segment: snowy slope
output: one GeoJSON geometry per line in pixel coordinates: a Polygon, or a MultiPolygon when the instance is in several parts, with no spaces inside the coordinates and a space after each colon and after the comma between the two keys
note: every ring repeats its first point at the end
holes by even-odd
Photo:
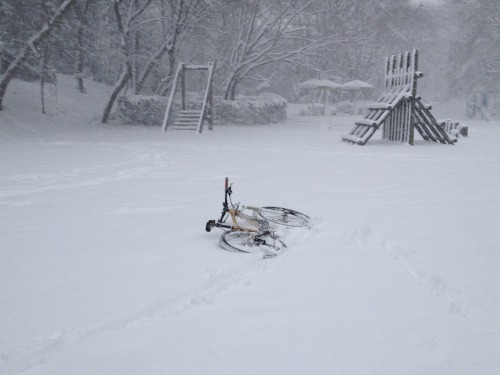
{"type": "MultiPolygon", "coordinates": [[[[158,128],[98,124],[107,95],[106,88],[89,82],[88,96],[77,95],[71,78],[59,77],[58,114],[40,115],[36,85],[14,81],[5,100],[6,110],[0,113],[0,374],[14,374],[368,374],[497,374],[500,368],[500,234],[498,230],[500,194],[500,122],[470,122],[469,136],[453,146],[417,141],[414,147],[374,139],[362,148],[340,142],[340,136],[353,126],[353,116],[298,117],[299,107],[291,104],[287,123],[265,126],[219,126],[212,132],[160,132],[158,128]],[[204,232],[205,222],[220,215],[225,175],[233,181],[234,199],[245,204],[285,206],[312,215],[315,225],[307,238],[296,236],[285,254],[265,261],[261,256],[226,252],[218,246],[219,231],[204,232]]],[[[462,113],[450,113],[436,105],[440,117],[460,118],[462,113]]]]}

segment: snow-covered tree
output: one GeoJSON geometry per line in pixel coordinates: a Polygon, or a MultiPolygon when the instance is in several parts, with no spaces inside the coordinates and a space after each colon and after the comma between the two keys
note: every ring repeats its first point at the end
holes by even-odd
{"type": "Polygon", "coordinates": [[[449,6],[452,19],[450,62],[451,68],[449,74],[450,85],[449,90],[451,95],[469,94],[473,89],[498,89],[500,85],[500,3],[496,0],[450,0],[449,6]]]}
{"type": "MultiPolygon", "coordinates": [[[[197,22],[208,9],[207,1],[201,0],[114,0],[113,7],[116,20],[120,46],[121,73],[116,83],[103,114],[102,122],[107,122],[112,108],[117,97],[128,84],[136,95],[141,93],[147,84],[147,80],[152,72],[160,68],[165,57],[167,66],[166,75],[168,84],[174,73],[178,54],[187,36],[195,27],[197,22]]],[[[151,88],[160,90],[162,79],[156,79],[157,83],[151,88]]]]}
{"type": "Polygon", "coordinates": [[[37,49],[60,24],[60,23],[69,12],[71,7],[77,0],[65,0],[54,11],[50,17],[39,30],[26,40],[22,41],[23,45],[13,60],[0,77],[0,111],[2,108],[2,103],[7,87],[14,75],[28,58],[32,54],[38,55],[40,53],[37,49]]]}
{"type": "Polygon", "coordinates": [[[158,68],[166,55],[166,60],[167,70],[165,75],[167,79],[162,81],[164,85],[156,85],[157,92],[164,93],[164,86],[168,88],[175,72],[177,62],[177,57],[186,40],[190,34],[196,32],[197,26],[207,14],[210,10],[206,0],[159,0],[153,7],[155,13],[158,17],[159,22],[154,39],[160,41],[155,44],[150,41],[149,54],[143,57],[144,61],[144,66],[142,72],[137,75],[137,83],[135,87],[136,94],[142,90],[152,70],[158,68]]]}
{"type": "Polygon", "coordinates": [[[299,64],[304,57],[311,53],[340,43],[339,38],[333,35],[324,36],[313,32],[299,21],[301,16],[308,16],[308,12],[312,10],[313,1],[307,2],[297,0],[287,1],[255,0],[243,0],[237,3],[227,1],[223,4],[228,14],[222,18],[222,38],[223,44],[220,49],[219,62],[220,69],[224,71],[224,78],[221,83],[223,90],[223,94],[226,99],[234,99],[236,94],[236,88],[243,80],[250,79],[257,70],[267,65],[284,63],[299,64]]]}
{"type": "Polygon", "coordinates": [[[107,122],[113,106],[119,94],[127,84],[132,77],[133,73],[134,56],[133,41],[133,33],[137,32],[137,29],[142,22],[141,17],[149,5],[151,4],[152,0],[144,0],[139,3],[139,0],[113,0],[113,7],[120,39],[120,46],[122,57],[121,74],[113,89],[104,111],[101,121],[105,123],[107,122]]]}
{"type": "Polygon", "coordinates": [[[445,86],[454,95],[478,88],[498,89],[500,74],[500,2],[496,0],[442,0],[442,5],[423,5],[413,0],[367,0],[355,2],[347,0],[55,0],[0,0],[0,104],[10,80],[15,77],[36,79],[40,77],[40,63],[56,68],[59,73],[76,75],[78,91],[85,92],[84,77],[114,86],[102,118],[106,123],[117,97],[127,89],[134,93],[167,94],[178,62],[202,64],[208,61],[217,61],[214,85],[217,94],[233,100],[238,92],[249,92],[261,88],[264,80],[273,87],[273,91],[291,98],[297,98],[297,83],[312,78],[330,78],[341,82],[359,78],[375,84],[381,75],[381,66],[385,56],[416,48],[421,51],[420,68],[427,74],[422,86],[433,93],[444,92],[445,86]]]}

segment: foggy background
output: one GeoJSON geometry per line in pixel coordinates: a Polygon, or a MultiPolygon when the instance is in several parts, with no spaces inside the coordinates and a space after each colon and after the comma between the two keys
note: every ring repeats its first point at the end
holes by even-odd
{"type": "Polygon", "coordinates": [[[252,95],[264,90],[276,93],[293,102],[300,100],[299,82],[312,78],[328,78],[340,84],[356,78],[374,84],[373,96],[379,94],[383,77],[385,56],[417,48],[420,54],[419,70],[425,73],[425,78],[419,82],[419,91],[427,100],[436,101],[466,97],[476,89],[498,90],[500,73],[500,2],[496,0],[446,0],[424,1],[402,0],[369,0],[358,2],[347,0],[76,0],[0,0],[0,65],[1,69],[0,100],[12,75],[27,80],[50,79],[54,72],[75,76],[75,89],[85,92],[83,77],[114,86],[110,102],[119,94],[167,95],[178,62],[197,63],[217,62],[214,82],[215,94],[232,100],[239,95],[252,95]],[[12,70],[17,58],[22,61],[12,70]]]}

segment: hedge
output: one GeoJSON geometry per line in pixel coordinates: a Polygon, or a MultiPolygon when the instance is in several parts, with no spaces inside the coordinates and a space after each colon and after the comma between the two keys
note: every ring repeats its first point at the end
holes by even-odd
{"type": "MultiPolygon", "coordinates": [[[[264,124],[275,123],[286,120],[287,101],[278,95],[272,94],[264,94],[254,97],[237,97],[235,101],[223,100],[219,97],[214,98],[214,124],[264,124]]],[[[116,115],[123,124],[132,125],[146,125],[161,126],[166,108],[168,99],[160,96],[123,96],[118,99],[116,115]]],[[[201,109],[201,101],[195,97],[190,97],[187,101],[187,109],[201,109]]],[[[173,112],[175,112],[180,109],[180,102],[174,102],[173,112]]]]}

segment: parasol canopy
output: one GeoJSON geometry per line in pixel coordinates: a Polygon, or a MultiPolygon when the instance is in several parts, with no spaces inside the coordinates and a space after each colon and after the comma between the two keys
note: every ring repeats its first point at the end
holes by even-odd
{"type": "Polygon", "coordinates": [[[341,90],[342,89],[347,90],[358,90],[366,88],[373,88],[374,86],[366,82],[358,80],[353,80],[340,85],[341,90]]]}
{"type": "Polygon", "coordinates": [[[312,79],[303,82],[299,84],[299,88],[306,89],[326,89],[333,90],[341,88],[343,86],[333,81],[326,79],[312,79]]]}

